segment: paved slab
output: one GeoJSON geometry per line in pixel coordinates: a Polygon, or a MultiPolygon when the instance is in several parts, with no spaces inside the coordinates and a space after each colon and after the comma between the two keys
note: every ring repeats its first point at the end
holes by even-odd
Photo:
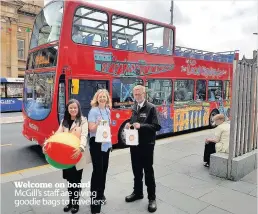
{"type": "Polygon", "coordinates": [[[232,214],[232,213],[221,209],[217,207],[215,207],[211,205],[212,206],[210,206],[206,208],[197,214],[232,214]]]}
{"type": "Polygon", "coordinates": [[[229,189],[222,187],[218,187],[213,191],[200,198],[201,201],[214,205],[214,206],[219,207],[227,211],[231,212],[235,214],[241,214],[245,213],[252,214],[257,214],[257,198],[253,197],[249,195],[238,192],[234,190],[229,189]]]}
{"type": "MultiPolygon", "coordinates": [[[[211,132],[209,129],[204,131],[158,140],[155,148],[154,167],[155,171],[158,209],[155,213],[160,214],[168,213],[175,214],[241,214],[245,213],[252,214],[257,213],[257,181],[256,170],[245,177],[241,181],[235,182],[226,180],[209,175],[209,170],[202,165],[203,141],[211,132]]],[[[46,168],[40,168],[36,170],[25,171],[18,174],[11,174],[7,176],[1,176],[1,206],[1,214],[23,213],[30,214],[37,214],[41,213],[52,214],[56,214],[63,213],[63,208],[68,199],[66,182],[62,178],[62,172],[46,165],[46,168]],[[34,188],[27,188],[41,191],[41,196],[38,192],[30,196],[17,196],[17,185],[16,181],[22,181],[26,183],[50,184],[50,187],[34,188]],[[34,197],[34,204],[30,205],[23,205],[15,208],[15,202],[17,203],[26,200],[33,200],[34,197]]],[[[102,214],[148,214],[147,207],[148,204],[146,186],[144,184],[144,199],[131,203],[125,203],[125,196],[129,195],[133,190],[133,175],[131,165],[129,149],[112,151],[110,159],[105,194],[107,198],[107,204],[102,207],[102,214]]],[[[89,182],[91,178],[92,168],[91,164],[88,164],[83,173],[82,183],[85,184],[80,201],[81,205],[78,214],[90,213],[89,200],[89,182]]]]}
{"type": "Polygon", "coordinates": [[[6,117],[2,117],[1,115],[0,122],[2,124],[16,123],[20,123],[23,122],[24,118],[23,120],[23,116],[18,116],[6,117]]]}

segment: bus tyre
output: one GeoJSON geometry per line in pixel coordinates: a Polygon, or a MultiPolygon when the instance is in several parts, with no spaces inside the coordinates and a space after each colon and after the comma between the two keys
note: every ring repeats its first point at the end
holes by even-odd
{"type": "Polygon", "coordinates": [[[126,139],[124,129],[127,122],[131,122],[129,120],[127,121],[125,121],[121,126],[119,130],[118,139],[119,142],[118,143],[119,146],[122,147],[126,147],[126,139]]]}
{"type": "Polygon", "coordinates": [[[216,126],[214,123],[213,119],[215,115],[219,114],[218,110],[213,110],[210,115],[209,120],[209,127],[211,128],[215,128],[216,126]]]}

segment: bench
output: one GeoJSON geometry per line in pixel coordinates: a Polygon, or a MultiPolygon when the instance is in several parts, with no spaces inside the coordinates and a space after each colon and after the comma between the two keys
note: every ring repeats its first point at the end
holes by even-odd
{"type": "Polygon", "coordinates": [[[254,170],[257,169],[257,149],[238,157],[232,159],[232,166],[231,175],[229,179],[227,175],[228,173],[228,154],[224,153],[215,153],[211,155],[210,159],[210,163],[209,174],[212,175],[219,177],[224,178],[235,181],[239,180],[254,170]]]}

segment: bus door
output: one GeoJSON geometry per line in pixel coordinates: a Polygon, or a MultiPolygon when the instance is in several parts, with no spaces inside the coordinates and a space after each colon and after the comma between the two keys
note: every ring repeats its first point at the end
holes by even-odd
{"type": "Polygon", "coordinates": [[[93,98],[94,94],[96,93],[98,89],[106,89],[108,90],[109,81],[103,80],[90,80],[76,79],[72,79],[70,82],[69,86],[70,90],[70,96],[69,94],[70,99],[77,99],[80,103],[83,116],[88,117],[88,114],[91,108],[91,107],[90,103],[93,98]]]}

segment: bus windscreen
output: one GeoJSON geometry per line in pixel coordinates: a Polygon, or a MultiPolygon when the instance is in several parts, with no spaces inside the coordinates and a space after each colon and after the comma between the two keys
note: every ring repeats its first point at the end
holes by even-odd
{"type": "Polygon", "coordinates": [[[31,39],[30,48],[31,49],[41,45],[49,43],[53,41],[59,40],[61,25],[62,25],[63,11],[63,4],[65,4],[61,1],[59,2],[55,2],[51,3],[42,10],[37,16],[36,20],[35,20],[31,39]]]}

